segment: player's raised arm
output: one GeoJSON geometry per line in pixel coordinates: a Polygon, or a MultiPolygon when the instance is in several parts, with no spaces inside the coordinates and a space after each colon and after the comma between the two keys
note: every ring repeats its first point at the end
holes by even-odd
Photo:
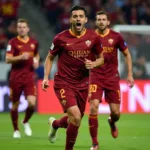
{"type": "Polygon", "coordinates": [[[42,84],[42,88],[45,92],[46,90],[49,86],[48,78],[51,71],[53,61],[55,57],[54,55],[53,57],[53,55],[49,53],[46,58],[45,60],[44,69],[44,78],[42,84]]]}

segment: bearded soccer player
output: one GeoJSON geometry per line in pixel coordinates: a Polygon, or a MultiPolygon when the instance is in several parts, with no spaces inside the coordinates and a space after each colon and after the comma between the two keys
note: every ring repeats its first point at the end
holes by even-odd
{"type": "Polygon", "coordinates": [[[120,79],[118,69],[118,61],[117,57],[118,49],[122,52],[124,56],[127,63],[128,71],[127,82],[130,88],[132,88],[134,84],[134,81],[132,71],[132,61],[131,56],[126,43],[123,38],[120,34],[112,30],[108,27],[110,23],[108,14],[106,12],[100,11],[96,13],[96,25],[97,27],[96,32],[100,39],[102,44],[103,52],[104,58],[105,56],[105,61],[104,65],[98,68],[91,69],[90,75],[90,79],[89,84],[90,84],[89,95],[90,108],[89,119],[89,129],[92,140],[92,146],[89,150],[97,150],[99,147],[99,143],[97,138],[98,130],[98,120],[97,118],[98,114],[98,110],[99,104],[102,100],[102,95],[104,91],[104,93],[106,102],[109,104],[110,110],[110,117],[108,118],[108,122],[110,127],[112,136],[115,138],[119,137],[118,136],[118,129],[116,125],[116,123],[119,119],[120,115],[120,104],[121,100],[120,93],[120,88],[119,81],[120,79]]]}
{"type": "Polygon", "coordinates": [[[22,123],[24,127],[25,134],[28,136],[32,136],[32,131],[28,122],[32,115],[33,115],[36,101],[36,87],[34,81],[34,68],[38,67],[39,56],[38,51],[38,42],[28,36],[29,29],[29,25],[27,20],[23,19],[19,19],[17,22],[17,28],[18,36],[10,40],[8,46],[7,45],[6,58],[6,63],[8,63],[12,64],[12,68],[11,70],[9,82],[10,90],[10,99],[12,102],[12,108],[10,112],[13,126],[14,130],[13,137],[16,138],[20,138],[21,136],[18,125],[18,110],[19,100],[22,92],[24,92],[24,94],[28,102],[28,106],[26,110],[24,119],[23,119],[22,123]]]}
{"type": "Polygon", "coordinates": [[[45,72],[44,79],[42,85],[44,91],[49,85],[48,81],[48,77],[52,67],[52,63],[55,56],[58,55],[58,71],[55,75],[54,80],[54,87],[55,93],[60,102],[61,105],[64,111],[68,115],[57,120],[53,117],[49,118],[50,130],[48,134],[49,139],[51,143],[54,143],[56,139],[56,135],[58,128],[66,128],[66,141],[65,150],[73,150],[81,120],[84,114],[85,107],[88,94],[88,79],[89,69],[100,66],[104,63],[104,59],[101,53],[102,50],[101,45],[99,38],[95,32],[91,30],[87,30],[84,26],[87,21],[86,12],[85,8],[81,6],[72,6],[70,13],[70,18],[71,28],[60,33],[56,35],[50,48],[50,50],[45,61],[45,72]],[[95,60],[91,58],[95,57],[94,55],[100,56],[95,60]]]}

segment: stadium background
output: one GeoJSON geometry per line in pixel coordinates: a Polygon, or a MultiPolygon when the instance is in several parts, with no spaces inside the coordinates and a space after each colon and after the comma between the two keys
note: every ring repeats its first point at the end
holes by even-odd
{"type": "MultiPolygon", "coordinates": [[[[46,55],[47,55],[49,47],[55,34],[65,29],[69,28],[69,19],[68,21],[70,7],[75,4],[81,4],[87,8],[89,20],[87,26],[94,29],[94,18],[96,10],[106,10],[110,15],[111,25],[112,29],[116,25],[128,25],[130,26],[137,25],[142,28],[145,24],[148,28],[150,24],[150,0],[29,0],[0,0],[0,120],[0,149],[23,149],[27,148],[43,149],[60,150],[64,145],[64,139],[65,131],[60,131],[59,135],[60,135],[57,146],[51,145],[47,142],[47,132],[48,128],[46,123],[49,116],[53,114],[57,118],[63,113],[52,88],[54,74],[57,70],[56,62],[57,58],[54,63],[50,77],[50,87],[48,92],[46,93],[41,90],[41,80],[38,76],[38,71],[36,71],[37,75],[38,99],[37,104],[36,113],[31,120],[31,122],[34,132],[34,136],[28,140],[24,135],[25,140],[12,142],[12,132],[11,121],[8,113],[11,107],[11,104],[8,98],[9,94],[8,80],[10,68],[11,66],[5,63],[5,51],[8,40],[17,35],[15,25],[17,18],[22,17],[28,19],[31,27],[30,35],[38,40],[40,44],[41,65],[39,70],[43,71],[43,63],[46,55]],[[31,146],[27,144],[31,142],[31,146]],[[10,142],[10,144],[6,143],[10,142]]],[[[122,32],[122,34],[126,41],[133,58],[133,71],[135,80],[135,84],[134,88],[130,90],[127,85],[125,80],[126,76],[126,72],[124,60],[120,55],[120,60],[121,88],[122,102],[121,109],[122,115],[121,119],[118,123],[119,128],[121,128],[120,134],[120,139],[118,139],[114,142],[109,135],[108,128],[106,121],[109,111],[108,105],[106,103],[102,103],[99,108],[100,118],[100,127],[101,131],[99,137],[102,142],[102,150],[110,149],[123,150],[142,150],[149,149],[150,145],[148,141],[150,134],[149,126],[150,124],[150,79],[149,81],[150,73],[150,31],[141,32],[140,32],[139,28],[137,32],[128,31],[122,32]]],[[[75,149],[82,150],[87,149],[90,145],[90,139],[88,133],[87,115],[85,115],[82,124],[79,139],[77,142],[75,149]]],[[[24,96],[22,94],[19,108],[19,112],[24,112],[27,106],[24,96]]],[[[88,103],[87,105],[86,113],[88,113],[88,103]]],[[[22,113],[20,118],[24,117],[22,113]]]]}

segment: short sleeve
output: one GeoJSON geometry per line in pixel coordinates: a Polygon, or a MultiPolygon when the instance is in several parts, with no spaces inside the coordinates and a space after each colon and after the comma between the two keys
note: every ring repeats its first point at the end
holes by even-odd
{"type": "Polygon", "coordinates": [[[49,50],[51,54],[55,56],[56,55],[60,52],[61,47],[60,46],[60,40],[58,36],[55,36],[55,37],[50,47],[50,50],[49,50]]]}
{"type": "Polygon", "coordinates": [[[94,51],[96,55],[99,55],[102,51],[102,45],[99,37],[97,35],[95,39],[94,51]]]}
{"type": "Polygon", "coordinates": [[[11,39],[8,43],[7,47],[6,48],[6,55],[12,54],[11,55],[15,54],[14,53],[14,44],[12,40],[11,39]]]}
{"type": "Polygon", "coordinates": [[[127,49],[127,45],[125,41],[121,35],[119,33],[118,40],[118,47],[120,51],[125,51],[127,49]]]}
{"type": "Polygon", "coordinates": [[[36,44],[34,53],[35,57],[38,53],[39,47],[39,43],[37,41],[36,44]]]}

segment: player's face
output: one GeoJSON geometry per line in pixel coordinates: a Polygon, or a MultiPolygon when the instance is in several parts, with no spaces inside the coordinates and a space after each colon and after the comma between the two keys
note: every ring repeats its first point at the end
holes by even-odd
{"type": "Polygon", "coordinates": [[[18,35],[23,37],[28,35],[29,29],[28,25],[26,24],[28,23],[23,22],[19,22],[17,25],[17,29],[18,35]]]}
{"type": "Polygon", "coordinates": [[[70,22],[72,25],[72,29],[76,32],[81,32],[83,30],[84,26],[87,21],[87,16],[86,18],[85,14],[83,10],[76,10],[72,11],[72,14],[70,18],[70,22]]]}
{"type": "Polygon", "coordinates": [[[107,28],[110,23],[110,22],[105,14],[100,14],[102,15],[97,15],[96,18],[96,24],[97,28],[101,31],[104,31],[106,28],[107,30],[107,28]]]}

